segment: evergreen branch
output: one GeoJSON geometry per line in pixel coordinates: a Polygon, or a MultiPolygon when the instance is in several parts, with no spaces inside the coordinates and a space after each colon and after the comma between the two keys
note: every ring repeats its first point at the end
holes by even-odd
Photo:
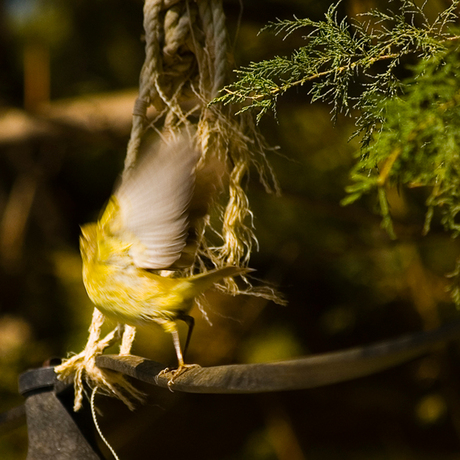
{"type": "MultiPolygon", "coordinates": [[[[283,33],[285,38],[299,29],[307,28],[310,32],[305,37],[306,45],[294,51],[290,57],[277,57],[259,62],[253,62],[237,71],[237,81],[222,89],[222,94],[213,101],[228,104],[244,104],[243,110],[255,109],[258,122],[269,110],[276,114],[277,99],[291,89],[309,83],[313,84],[308,91],[313,101],[320,100],[333,102],[333,118],[341,111],[347,112],[350,106],[362,110],[374,94],[384,94],[392,98],[399,85],[396,72],[405,56],[412,55],[426,59],[445,49],[449,41],[457,40],[459,36],[454,36],[446,31],[446,25],[455,19],[455,10],[460,0],[453,0],[452,5],[430,25],[422,9],[416,6],[413,0],[404,0],[400,14],[373,10],[363,15],[375,23],[372,28],[366,23],[355,21],[351,24],[345,18],[339,21],[337,15],[338,3],[331,6],[326,13],[324,21],[314,21],[310,19],[277,20],[268,24],[261,31],[270,30],[277,34],[283,33]],[[349,93],[349,86],[359,78],[368,79],[360,96],[352,98],[349,93]],[[375,64],[387,60],[386,70],[374,71],[375,64]],[[415,26],[415,17],[421,18],[422,27],[415,26]]],[[[375,129],[375,120],[365,117],[357,119],[358,131],[369,137],[375,129]]]]}

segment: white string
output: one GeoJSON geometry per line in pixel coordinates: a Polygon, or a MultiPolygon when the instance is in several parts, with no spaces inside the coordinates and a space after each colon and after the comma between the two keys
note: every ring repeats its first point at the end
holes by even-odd
{"type": "Polygon", "coordinates": [[[100,428],[99,424],[97,420],[97,416],[95,406],[95,397],[98,389],[97,385],[92,391],[91,398],[91,411],[94,424],[98,433],[100,437],[111,453],[115,459],[116,460],[120,460],[118,456],[103,434],[100,428]]]}

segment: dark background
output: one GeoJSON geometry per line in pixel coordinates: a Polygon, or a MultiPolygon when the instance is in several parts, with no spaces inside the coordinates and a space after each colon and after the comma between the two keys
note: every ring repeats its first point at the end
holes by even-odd
{"type": "MultiPolygon", "coordinates": [[[[23,402],[17,391],[17,376],[53,356],[63,357],[83,349],[93,309],[82,286],[78,238],[80,224],[96,219],[122,167],[130,126],[130,115],[143,57],[141,0],[80,0],[69,2],[54,0],[0,0],[0,412],[23,402]]],[[[393,242],[381,228],[374,196],[349,207],[340,207],[358,141],[347,142],[354,129],[352,119],[340,116],[335,126],[330,121],[330,106],[310,103],[306,86],[292,91],[279,101],[278,121],[266,116],[260,127],[270,144],[280,148],[269,156],[282,188],[282,197],[266,194],[253,173],[248,186],[260,248],[250,259],[258,278],[275,283],[290,302],[286,308],[251,297],[230,298],[210,292],[208,311],[212,327],[194,310],[197,325],[187,360],[205,365],[270,361],[341,349],[441,325],[458,315],[446,291],[449,282],[445,274],[452,270],[460,248],[435,221],[431,234],[422,237],[425,190],[396,190],[389,192],[398,239],[393,242]]],[[[258,395],[231,396],[179,394],[135,383],[148,394],[147,403],[132,413],[118,401],[99,397],[101,428],[122,459],[154,458],[218,460],[385,459],[451,459],[459,457],[460,416],[458,346],[449,345],[424,358],[374,376],[314,390],[258,395]]],[[[291,52],[293,47],[303,45],[302,30],[286,40],[258,30],[274,18],[308,17],[321,20],[330,1],[243,1],[243,10],[239,1],[224,1],[237,66],[291,52]]],[[[140,332],[132,352],[166,364],[175,364],[171,338],[156,328],[140,332]]],[[[5,460],[26,458],[26,427],[0,438],[0,457],[5,460]]],[[[387,8],[387,1],[343,0],[338,14],[352,16],[375,7],[387,8]]],[[[448,2],[429,0],[425,10],[429,16],[445,8],[448,2]]]]}

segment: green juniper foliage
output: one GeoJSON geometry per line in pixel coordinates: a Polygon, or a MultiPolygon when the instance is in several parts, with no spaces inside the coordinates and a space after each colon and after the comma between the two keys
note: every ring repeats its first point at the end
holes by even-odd
{"type": "MultiPolygon", "coordinates": [[[[312,102],[318,100],[330,102],[334,119],[340,111],[355,116],[356,130],[353,136],[360,136],[361,147],[356,156],[357,162],[351,173],[351,183],[342,204],[349,204],[369,193],[377,194],[383,227],[394,237],[389,205],[387,201],[386,191],[389,186],[423,186],[428,189],[427,208],[424,231],[428,232],[435,207],[439,208],[443,225],[454,237],[460,234],[460,71],[460,33],[455,27],[460,0],[452,0],[450,6],[430,22],[424,12],[424,8],[416,5],[414,0],[403,0],[396,11],[371,11],[351,21],[346,19],[339,20],[337,12],[340,2],[330,7],[322,22],[308,19],[278,20],[269,24],[263,29],[287,36],[300,29],[305,32],[305,45],[294,51],[290,57],[280,57],[253,63],[237,71],[235,82],[222,90],[222,95],[214,101],[226,104],[240,104],[240,111],[254,110],[258,121],[268,112],[276,113],[277,99],[293,87],[307,86],[312,102]]],[[[460,305],[460,260],[454,273],[453,298],[460,305]]]]}
{"type": "MultiPolygon", "coordinates": [[[[424,231],[428,233],[434,206],[440,206],[442,213],[442,224],[456,237],[460,232],[460,223],[455,221],[460,208],[460,83],[458,76],[460,64],[459,50],[453,46],[412,67],[415,76],[403,81],[404,94],[390,98],[377,98],[372,106],[368,106],[370,116],[380,120],[380,127],[373,137],[373,141],[363,145],[359,153],[359,161],[351,173],[354,184],[347,188],[348,195],[344,201],[344,205],[350,203],[361,197],[365,193],[376,189],[383,190],[386,185],[430,186],[430,194],[427,200],[428,209],[425,224],[424,231]]],[[[381,210],[384,218],[389,224],[388,230],[392,232],[390,217],[386,205],[382,201],[381,210]]]]}
{"type": "MultiPolygon", "coordinates": [[[[223,95],[213,101],[228,104],[245,104],[241,111],[253,109],[257,112],[257,120],[270,111],[276,114],[277,99],[290,89],[312,82],[309,92],[313,101],[324,100],[332,102],[334,116],[340,111],[348,112],[349,108],[365,109],[374,95],[391,97],[399,92],[401,84],[395,73],[405,55],[415,55],[421,59],[426,59],[445,49],[446,43],[454,38],[446,26],[457,19],[455,11],[460,1],[456,0],[430,24],[423,12],[412,0],[404,0],[398,14],[374,10],[360,16],[360,21],[338,20],[337,11],[340,2],[331,6],[325,15],[325,21],[313,21],[309,19],[278,20],[267,25],[262,31],[269,30],[288,36],[299,29],[305,29],[308,33],[305,37],[306,45],[294,51],[291,57],[277,57],[259,62],[253,62],[248,66],[236,71],[237,80],[222,90],[223,95]],[[365,78],[362,84],[362,93],[356,98],[349,94],[350,84],[355,83],[360,76],[365,78]],[[374,66],[380,62],[386,63],[385,68],[374,66]]],[[[366,132],[372,132],[373,121],[362,115],[357,124],[366,132]]]]}

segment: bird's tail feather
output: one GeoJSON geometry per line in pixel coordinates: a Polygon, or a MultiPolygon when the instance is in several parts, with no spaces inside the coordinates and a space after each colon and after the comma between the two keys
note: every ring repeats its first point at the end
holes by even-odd
{"type": "Polygon", "coordinates": [[[250,272],[255,270],[245,267],[229,266],[226,267],[220,268],[194,276],[192,277],[195,285],[199,291],[203,292],[213,286],[214,284],[227,277],[231,277],[239,275],[243,275],[250,272]]]}

